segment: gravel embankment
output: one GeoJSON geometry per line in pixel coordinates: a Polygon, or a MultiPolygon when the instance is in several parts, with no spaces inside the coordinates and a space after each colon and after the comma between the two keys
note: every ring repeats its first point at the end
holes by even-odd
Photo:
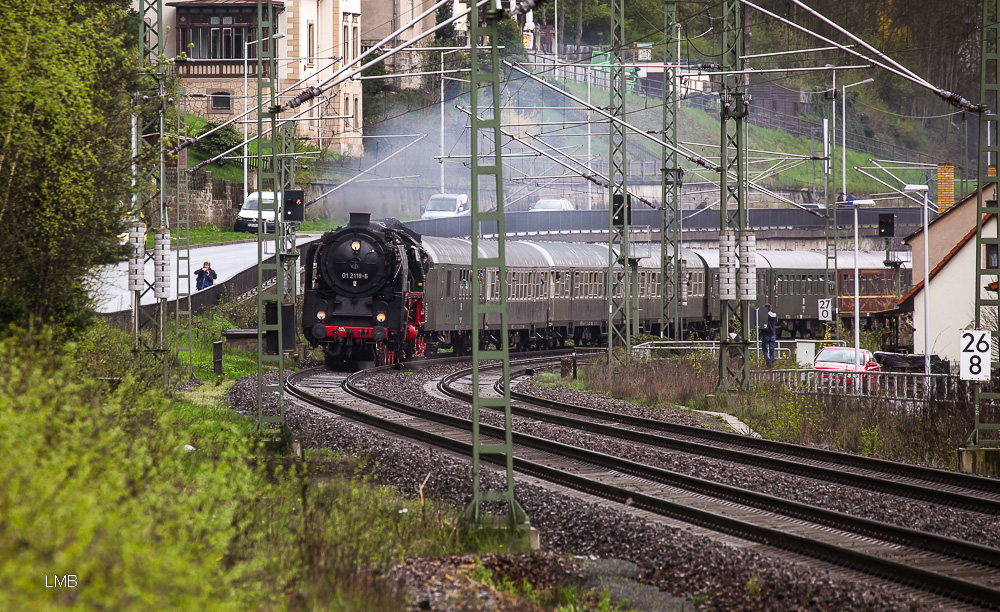
{"type": "MultiPolygon", "coordinates": [[[[541,535],[543,548],[571,554],[629,561],[639,566],[643,581],[680,597],[704,596],[703,608],[712,610],[755,611],[813,610],[818,612],[910,610],[916,612],[938,608],[902,596],[835,578],[814,568],[795,565],[646,520],[606,505],[590,503],[520,482],[515,494],[541,535]]],[[[799,478],[777,476],[701,458],[649,450],[581,434],[567,434],[549,425],[517,421],[517,429],[547,436],[715,480],[813,503],[818,503],[901,524],[932,526],[935,532],[969,533],[977,528],[958,524],[973,519],[951,509],[921,508],[905,500],[881,499],[877,495],[799,478]]],[[[372,468],[380,482],[412,494],[430,473],[424,493],[439,500],[463,504],[470,491],[470,467],[467,462],[299,407],[289,401],[286,410],[288,424],[306,447],[332,449],[373,457],[372,468]]],[[[440,366],[414,371],[407,371],[366,379],[367,388],[391,397],[458,415],[468,415],[468,408],[426,395],[421,385],[444,372],[440,366]]],[[[427,563],[413,562],[414,567],[426,568],[403,578],[431,610],[466,609],[453,602],[437,582],[431,585],[433,571],[426,570],[427,563]]],[[[255,405],[255,385],[251,377],[237,382],[230,394],[233,409],[246,411],[255,405]]],[[[596,395],[588,400],[603,406],[610,400],[596,395]]],[[[666,610],[660,602],[636,609],[666,610]]],[[[490,487],[499,484],[499,476],[489,472],[490,487]]],[[[616,409],[645,409],[612,402],[616,409]]],[[[691,419],[691,414],[678,413],[678,418],[691,419]]],[[[981,538],[987,530],[985,524],[977,533],[981,538]]],[[[997,542],[996,525],[992,525],[992,536],[997,542]]],[[[507,609],[491,606],[479,609],[507,609]]],[[[486,418],[495,422],[495,413],[486,418]]]]}

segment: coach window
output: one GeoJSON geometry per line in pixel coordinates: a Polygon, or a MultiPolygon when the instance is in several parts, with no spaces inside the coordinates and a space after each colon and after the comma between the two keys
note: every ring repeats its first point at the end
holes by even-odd
{"type": "Polygon", "coordinates": [[[1000,268],[1000,245],[994,244],[985,244],[986,254],[985,259],[987,263],[986,267],[989,269],[995,269],[1000,268]]]}
{"type": "Polygon", "coordinates": [[[571,284],[570,282],[571,276],[569,272],[555,272],[555,281],[557,285],[558,297],[570,297],[571,284]]]}
{"type": "Polygon", "coordinates": [[[452,281],[453,283],[452,275],[452,271],[448,270],[446,273],[445,286],[445,297],[452,297],[452,281]]]}
{"type": "Polygon", "coordinates": [[[460,270],[460,284],[458,294],[461,297],[466,297],[471,295],[470,278],[471,280],[471,270],[460,270]]]}
{"type": "Polygon", "coordinates": [[[689,294],[693,296],[703,296],[705,291],[704,282],[705,284],[704,272],[694,272],[689,274],[690,284],[690,289],[689,294]]]}

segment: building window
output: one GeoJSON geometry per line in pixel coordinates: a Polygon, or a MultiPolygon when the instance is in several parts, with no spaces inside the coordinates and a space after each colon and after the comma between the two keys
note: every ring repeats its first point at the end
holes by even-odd
{"type": "Polygon", "coordinates": [[[316,55],[315,50],[315,37],[314,24],[311,20],[307,25],[307,65],[312,66],[314,63],[314,59],[316,55]]]}
{"type": "MultiPolygon", "coordinates": [[[[255,8],[251,9],[241,7],[211,8],[196,7],[186,8],[177,9],[177,32],[179,47],[192,60],[242,60],[247,52],[247,43],[257,39],[257,13],[255,8]]],[[[265,23],[262,46],[266,49],[270,43],[271,29],[265,23]]],[[[250,45],[249,58],[256,57],[256,45],[250,45]]]]}
{"type": "Polygon", "coordinates": [[[211,109],[214,111],[229,111],[232,109],[231,102],[231,95],[227,92],[216,92],[211,94],[211,109]]]}
{"type": "Polygon", "coordinates": [[[353,57],[358,57],[360,54],[359,46],[360,42],[359,28],[356,25],[353,29],[353,36],[352,40],[353,44],[353,57]]]}
{"type": "Polygon", "coordinates": [[[360,128],[361,124],[360,111],[361,107],[360,98],[356,95],[354,98],[354,125],[356,130],[360,128]]]}
{"type": "Polygon", "coordinates": [[[343,29],[342,54],[345,65],[349,60],[349,26],[344,24],[343,29]]]}

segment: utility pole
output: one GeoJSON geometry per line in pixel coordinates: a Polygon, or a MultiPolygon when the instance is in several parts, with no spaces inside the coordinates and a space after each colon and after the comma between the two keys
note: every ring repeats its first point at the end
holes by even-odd
{"type": "MultiPolygon", "coordinates": [[[[992,374],[990,382],[972,382],[975,400],[974,426],[959,452],[960,470],[996,475],[1000,460],[1000,423],[997,418],[1000,395],[995,386],[997,363],[995,359],[1000,318],[1000,299],[983,288],[991,283],[995,283],[1000,275],[996,261],[991,261],[1000,248],[995,219],[1000,213],[1000,180],[995,171],[1000,150],[997,134],[1000,118],[996,106],[1000,83],[996,69],[1000,54],[1000,0],[985,0],[984,5],[982,37],[981,82],[981,104],[995,106],[982,108],[979,123],[977,205],[976,223],[976,281],[973,287],[975,303],[975,330],[990,330],[992,348],[988,356],[979,355],[974,374],[982,374],[984,370],[992,374]],[[994,219],[984,221],[988,214],[994,219]],[[994,228],[987,230],[989,224],[994,228]]],[[[963,352],[972,348],[972,341],[962,347],[963,352]]]]}
{"type": "Polygon", "coordinates": [[[147,85],[137,93],[136,106],[140,108],[133,117],[133,185],[135,189],[133,207],[137,215],[142,211],[151,211],[155,207],[160,228],[155,230],[154,250],[151,256],[145,249],[145,226],[137,219],[130,230],[132,253],[129,265],[129,289],[132,293],[133,350],[137,357],[144,353],[152,353],[162,361],[165,389],[169,382],[169,367],[166,317],[169,294],[170,262],[170,240],[163,182],[165,177],[165,109],[169,101],[165,91],[166,77],[166,65],[163,58],[165,33],[162,0],[141,0],[139,27],[139,67],[147,85]],[[143,310],[141,300],[152,289],[156,303],[155,311],[151,316],[143,310]],[[145,265],[151,258],[154,264],[154,283],[145,280],[145,265]],[[148,167],[142,167],[151,156],[156,160],[148,167]]]}
{"type": "Polygon", "coordinates": [[[721,94],[720,211],[719,315],[720,339],[718,392],[749,388],[749,362],[747,349],[749,337],[749,301],[756,301],[755,237],[746,228],[747,215],[745,207],[746,145],[747,116],[749,112],[748,95],[744,86],[744,75],[733,73],[740,70],[744,62],[739,58],[745,54],[743,47],[743,8],[739,0],[723,0],[723,88],[721,94]],[[730,339],[729,326],[735,327],[736,338],[730,339]],[[730,359],[730,349],[734,349],[738,359],[730,359]]]}
{"type": "Polygon", "coordinates": [[[471,56],[470,89],[471,238],[472,300],[472,436],[473,440],[472,499],[462,518],[477,524],[483,520],[481,505],[485,502],[502,502],[507,505],[509,525],[526,527],[529,519],[514,497],[514,482],[508,315],[508,284],[506,267],[501,119],[501,68],[498,46],[498,22],[504,14],[491,6],[481,12],[473,2],[469,18],[471,56]],[[503,409],[505,435],[502,443],[484,444],[480,436],[482,407],[503,409]],[[481,459],[484,455],[502,458],[505,469],[504,489],[481,491],[481,459]],[[501,397],[483,394],[480,372],[486,361],[501,361],[503,390],[501,397]],[[497,236],[497,255],[491,258],[480,245],[480,235],[493,233],[497,236]],[[496,199],[495,209],[483,211],[483,189],[489,194],[491,186],[496,199]],[[489,350],[490,326],[495,330],[494,348],[489,350]],[[480,145],[493,145],[492,155],[480,151],[480,145]]]}
{"type": "Polygon", "coordinates": [[[287,313],[284,304],[286,277],[282,254],[284,250],[281,234],[284,176],[280,165],[285,156],[280,156],[282,143],[287,144],[278,125],[277,68],[273,27],[277,22],[271,0],[257,0],[257,38],[260,42],[257,55],[257,165],[256,188],[259,195],[257,237],[258,256],[257,275],[257,392],[256,431],[265,440],[275,442],[287,437],[283,396],[284,377],[283,360],[283,319],[287,313]],[[278,398],[278,415],[264,415],[264,399],[267,392],[276,393],[278,398]],[[264,384],[265,367],[268,363],[277,369],[278,379],[274,384],[264,384]],[[276,354],[270,354],[265,343],[269,335],[276,340],[276,354]],[[263,215],[264,210],[274,212],[273,223],[269,229],[263,215]],[[270,202],[264,197],[266,192],[272,192],[274,196],[270,202]],[[274,261],[265,261],[267,253],[274,253],[274,261]],[[264,138],[266,121],[271,134],[264,138]]]}
{"type": "MultiPolygon", "coordinates": [[[[174,235],[177,245],[175,252],[177,275],[175,289],[175,347],[181,372],[187,374],[186,379],[194,379],[191,287],[192,277],[190,255],[190,215],[187,165],[188,153],[186,149],[177,153],[174,215],[175,225],[174,235]]],[[[178,93],[177,134],[187,134],[187,109],[185,92],[182,88],[178,93]]]]}
{"type": "MultiPolygon", "coordinates": [[[[685,302],[682,289],[684,282],[683,258],[681,251],[682,210],[680,203],[680,191],[683,175],[676,149],[661,146],[662,169],[661,186],[661,238],[660,245],[661,311],[660,324],[661,336],[669,335],[676,340],[682,340],[681,306],[685,302]]],[[[680,35],[676,3],[672,0],[664,2],[664,52],[662,97],[663,101],[662,117],[663,131],[663,140],[677,146],[678,137],[679,101],[678,80],[680,35]],[[670,35],[676,31],[676,38],[670,35]]]]}
{"type": "MultiPolygon", "coordinates": [[[[609,245],[609,259],[606,283],[606,296],[609,302],[608,335],[608,356],[609,364],[627,365],[631,350],[631,272],[629,245],[630,204],[626,183],[626,129],[619,121],[609,121],[609,245]],[[616,348],[622,348],[622,353],[616,353],[616,348]]],[[[623,120],[625,116],[625,96],[628,86],[622,64],[621,48],[624,43],[624,0],[611,0],[611,28],[609,112],[612,117],[623,120]]]]}

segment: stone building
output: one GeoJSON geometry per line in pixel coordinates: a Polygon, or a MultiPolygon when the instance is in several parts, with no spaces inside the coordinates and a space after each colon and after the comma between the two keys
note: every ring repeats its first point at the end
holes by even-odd
{"type": "MultiPolygon", "coordinates": [[[[268,17],[262,41],[257,40],[257,0],[168,0],[163,3],[164,32],[163,53],[169,59],[187,53],[187,60],[175,63],[174,70],[189,97],[185,103],[188,110],[214,121],[231,119],[256,106],[258,48],[273,46],[277,59],[277,83],[281,101],[287,101],[308,86],[322,86],[361,53],[361,0],[274,0],[274,14],[268,17]]],[[[297,134],[312,139],[313,144],[344,155],[356,156],[362,153],[362,99],[361,80],[346,81],[322,94],[315,105],[307,104],[282,114],[282,120],[298,116],[297,134]]],[[[248,133],[256,133],[256,111],[249,116],[248,133]]]]}

